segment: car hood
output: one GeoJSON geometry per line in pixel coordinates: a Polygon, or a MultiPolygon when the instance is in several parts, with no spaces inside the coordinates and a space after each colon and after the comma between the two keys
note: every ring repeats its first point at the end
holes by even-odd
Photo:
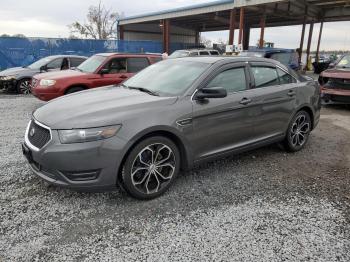
{"type": "Polygon", "coordinates": [[[39,72],[39,70],[35,70],[27,68],[21,67],[14,67],[16,68],[11,68],[4,70],[0,72],[0,76],[7,76],[14,75],[19,76],[26,75],[31,76],[31,75],[39,72]]]}
{"type": "Polygon", "coordinates": [[[327,70],[322,72],[321,75],[323,77],[333,78],[350,79],[350,69],[329,69],[327,70]]]}
{"type": "Polygon", "coordinates": [[[74,77],[79,77],[87,75],[86,73],[76,70],[62,70],[64,71],[59,71],[44,73],[37,75],[35,78],[39,80],[44,79],[57,80],[69,78],[74,77]]]}
{"type": "Polygon", "coordinates": [[[125,120],[129,119],[144,113],[148,110],[152,110],[172,104],[177,101],[177,97],[161,97],[155,96],[136,90],[132,90],[120,87],[110,86],[102,88],[98,88],[69,95],[53,100],[35,111],[33,115],[36,120],[52,129],[64,129],[87,128],[120,124],[125,120]]]}

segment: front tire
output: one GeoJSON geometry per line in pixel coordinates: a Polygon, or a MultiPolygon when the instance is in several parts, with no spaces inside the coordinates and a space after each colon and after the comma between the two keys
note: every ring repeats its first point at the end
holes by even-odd
{"type": "Polygon", "coordinates": [[[303,149],[307,143],[310,134],[312,129],[312,124],[310,114],[307,112],[302,110],[297,113],[292,120],[288,128],[287,134],[284,143],[284,145],[287,151],[291,152],[295,152],[299,151],[303,149]]]}
{"type": "Polygon", "coordinates": [[[132,197],[143,200],[152,199],[157,197],[164,193],[171,185],[179,172],[180,166],[180,155],[177,146],[168,138],[160,136],[147,138],[135,146],[129,154],[122,169],[121,180],[124,188],[132,197]]]}
{"type": "Polygon", "coordinates": [[[24,94],[26,95],[31,93],[31,79],[24,79],[20,80],[17,84],[17,93],[20,94],[24,94]]]}

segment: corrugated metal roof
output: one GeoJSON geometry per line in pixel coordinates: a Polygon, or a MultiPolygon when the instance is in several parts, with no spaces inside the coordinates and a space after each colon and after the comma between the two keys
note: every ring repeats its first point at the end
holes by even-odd
{"type": "Polygon", "coordinates": [[[131,16],[120,19],[119,21],[123,21],[133,19],[159,15],[167,14],[175,12],[186,11],[206,7],[210,7],[212,6],[225,4],[230,3],[234,4],[234,0],[217,0],[215,1],[209,2],[207,3],[197,4],[184,7],[175,8],[162,11],[146,13],[146,14],[131,16]]]}

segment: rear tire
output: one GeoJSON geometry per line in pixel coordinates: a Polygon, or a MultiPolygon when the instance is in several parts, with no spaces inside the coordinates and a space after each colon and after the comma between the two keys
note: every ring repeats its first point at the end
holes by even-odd
{"type": "Polygon", "coordinates": [[[83,91],[86,89],[82,87],[71,87],[73,88],[69,88],[66,92],[66,94],[70,94],[78,92],[83,91]]]}
{"type": "Polygon", "coordinates": [[[122,168],[121,179],[122,185],[124,188],[132,197],[143,200],[147,200],[155,198],[163,194],[171,185],[178,174],[180,169],[180,155],[177,146],[168,138],[160,136],[146,138],[133,148],[127,157],[123,167],[122,168]]]}
{"type": "Polygon", "coordinates": [[[312,125],[311,118],[308,112],[307,112],[303,110],[297,113],[293,118],[288,128],[287,134],[285,139],[283,143],[285,148],[288,152],[295,152],[299,151],[303,149],[307,143],[312,129],[312,125]]]}
{"type": "Polygon", "coordinates": [[[18,94],[23,94],[27,95],[31,93],[31,79],[27,78],[28,79],[23,79],[18,82],[16,88],[18,94]]]}

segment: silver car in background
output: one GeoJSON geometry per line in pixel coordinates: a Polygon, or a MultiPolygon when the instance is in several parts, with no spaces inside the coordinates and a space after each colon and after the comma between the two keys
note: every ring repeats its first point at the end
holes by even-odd
{"type": "Polygon", "coordinates": [[[157,197],[166,191],[182,169],[189,169],[197,163],[279,142],[283,144],[288,152],[300,151],[306,145],[311,132],[317,126],[320,116],[320,87],[315,81],[301,77],[278,62],[269,59],[238,57],[212,57],[192,57],[166,60],[150,66],[125,82],[120,86],[112,86],[82,92],[57,99],[36,110],[27,128],[22,149],[34,172],[40,177],[53,184],[83,190],[114,188],[119,185],[125,189],[130,195],[139,199],[149,199],[157,197]]]}

